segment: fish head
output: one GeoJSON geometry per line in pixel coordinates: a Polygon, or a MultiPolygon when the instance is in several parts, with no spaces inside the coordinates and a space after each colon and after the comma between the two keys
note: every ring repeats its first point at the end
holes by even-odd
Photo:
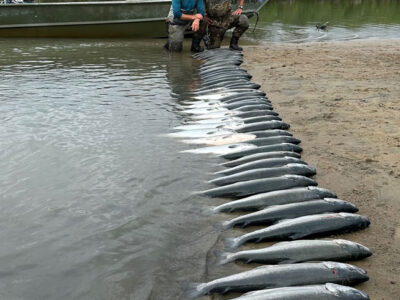
{"type": "Polygon", "coordinates": [[[334,295],[339,299],[361,299],[359,300],[365,299],[369,299],[369,296],[365,293],[354,288],[346,286],[331,283],[327,283],[324,288],[334,295]]]}
{"type": "Polygon", "coordinates": [[[339,215],[345,219],[356,227],[360,229],[368,227],[370,225],[370,221],[368,217],[360,215],[345,212],[341,212],[337,214],[339,215]]]}
{"type": "Polygon", "coordinates": [[[291,162],[281,167],[285,168],[290,169],[290,168],[297,169],[302,167],[306,165],[295,163],[297,162],[291,162]]]}
{"type": "Polygon", "coordinates": [[[368,257],[372,255],[372,251],[368,248],[361,244],[346,240],[340,239],[335,239],[334,242],[340,246],[343,249],[352,255],[352,258],[356,260],[362,259],[368,257]]]}
{"type": "Polygon", "coordinates": [[[359,253],[357,257],[356,258],[356,259],[360,259],[368,257],[372,255],[373,254],[371,250],[365,246],[360,244],[356,243],[359,253]]]}
{"type": "Polygon", "coordinates": [[[365,228],[369,226],[370,225],[370,221],[368,217],[364,216],[360,216],[361,221],[360,222],[359,227],[361,228],[365,228]]]}
{"type": "Polygon", "coordinates": [[[356,266],[344,263],[334,262],[324,262],[323,264],[328,268],[329,268],[334,275],[338,278],[338,282],[339,282],[346,285],[349,284],[355,284],[363,282],[369,280],[369,278],[366,271],[363,269],[356,266]]]}
{"type": "Polygon", "coordinates": [[[337,195],[334,193],[326,189],[318,187],[313,186],[309,186],[311,187],[308,187],[308,190],[312,191],[321,198],[337,198],[337,195]]]}
{"type": "Polygon", "coordinates": [[[340,211],[353,213],[358,211],[358,208],[352,203],[342,200],[334,198],[324,198],[324,200],[331,204],[333,206],[337,208],[336,212],[337,211],[340,211]]]}

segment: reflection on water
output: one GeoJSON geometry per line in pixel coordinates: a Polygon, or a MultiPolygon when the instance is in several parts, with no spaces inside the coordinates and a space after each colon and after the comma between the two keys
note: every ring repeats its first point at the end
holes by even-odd
{"type": "Polygon", "coordinates": [[[186,54],[170,56],[160,50],[162,46],[160,41],[32,40],[0,40],[0,299],[179,299],[182,282],[191,278],[200,279],[204,273],[205,257],[216,237],[210,224],[210,217],[200,213],[208,201],[191,196],[192,191],[204,189],[206,177],[216,165],[212,158],[179,153],[190,146],[162,136],[181,123],[177,102],[185,99],[185,94],[195,82],[194,61],[186,54]]]}
{"type": "Polygon", "coordinates": [[[397,0],[355,0],[270,0],[267,4],[260,12],[260,20],[254,33],[252,33],[250,28],[246,36],[251,39],[255,39],[267,42],[293,42],[297,43],[304,42],[337,40],[336,41],[359,39],[380,38],[400,38],[400,2],[397,0]],[[328,22],[328,30],[324,31],[318,31],[314,26],[328,22]]]}

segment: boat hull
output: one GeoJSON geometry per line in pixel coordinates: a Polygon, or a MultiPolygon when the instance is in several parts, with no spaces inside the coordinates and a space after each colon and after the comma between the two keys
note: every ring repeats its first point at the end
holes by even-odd
{"type": "MultiPolygon", "coordinates": [[[[87,38],[154,38],[167,37],[167,25],[165,21],[171,6],[171,0],[133,0],[129,1],[68,2],[44,3],[33,3],[0,5],[0,37],[32,37],[87,38]]],[[[269,0],[246,0],[246,7],[249,12],[256,10],[269,0]]],[[[237,5],[237,0],[233,0],[233,5],[237,5]]]]}
{"type": "Polygon", "coordinates": [[[128,37],[148,37],[150,38],[167,36],[167,32],[165,20],[170,8],[171,1],[152,1],[150,2],[107,2],[59,3],[43,4],[45,3],[0,6],[0,37],[55,37],[86,38],[113,37],[117,38],[128,37]]]}
{"type": "Polygon", "coordinates": [[[0,37],[21,37],[66,38],[156,38],[167,37],[167,32],[165,20],[160,20],[156,21],[130,22],[123,23],[101,24],[83,24],[65,25],[53,24],[45,26],[32,26],[8,28],[0,28],[0,37]]]}

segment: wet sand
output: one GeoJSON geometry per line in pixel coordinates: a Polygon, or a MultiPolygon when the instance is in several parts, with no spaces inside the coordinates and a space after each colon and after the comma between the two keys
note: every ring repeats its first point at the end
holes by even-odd
{"type": "Polygon", "coordinates": [[[373,249],[374,255],[366,260],[353,263],[366,269],[371,277],[369,281],[357,287],[368,293],[372,299],[398,299],[400,292],[400,40],[368,40],[339,42],[296,44],[271,44],[260,46],[247,46],[244,50],[245,62],[242,66],[253,75],[253,81],[261,84],[280,116],[291,125],[291,131],[295,137],[301,139],[304,151],[302,158],[317,169],[318,173],[316,179],[320,187],[327,188],[337,193],[339,198],[353,202],[359,207],[360,213],[369,217],[372,223],[367,230],[339,236],[361,243],[373,249]]]}

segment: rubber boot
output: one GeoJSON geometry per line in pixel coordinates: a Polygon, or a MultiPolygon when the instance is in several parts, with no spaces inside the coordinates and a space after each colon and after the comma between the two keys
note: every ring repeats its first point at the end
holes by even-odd
{"type": "Polygon", "coordinates": [[[244,49],[238,45],[239,38],[237,37],[232,36],[231,40],[230,41],[230,47],[228,47],[232,50],[242,51],[244,49]]]}
{"type": "Polygon", "coordinates": [[[208,35],[204,35],[203,37],[203,41],[205,46],[205,48],[209,49],[210,45],[210,39],[208,35]]]}
{"type": "Polygon", "coordinates": [[[200,46],[200,43],[202,39],[196,38],[198,37],[193,37],[192,40],[191,51],[194,52],[200,52],[204,51],[204,48],[200,46]]]}
{"type": "Polygon", "coordinates": [[[166,51],[169,51],[169,40],[167,40],[163,47],[166,51]]]}

